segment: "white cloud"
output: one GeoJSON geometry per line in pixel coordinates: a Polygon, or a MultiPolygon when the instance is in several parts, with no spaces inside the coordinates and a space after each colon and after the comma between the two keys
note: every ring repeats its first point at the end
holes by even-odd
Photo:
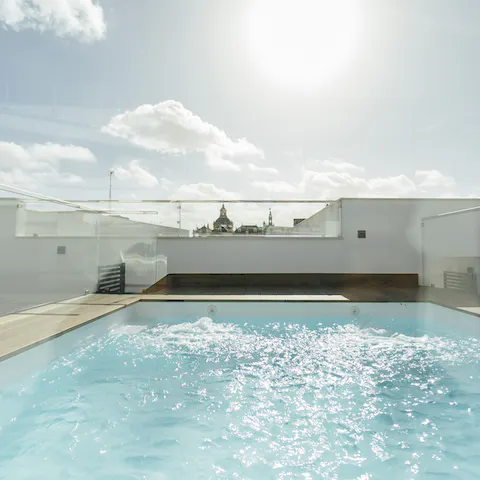
{"type": "MultiPolygon", "coordinates": [[[[148,188],[153,188],[159,185],[159,182],[157,178],[141,166],[140,161],[138,160],[133,160],[125,167],[119,166],[114,168],[114,173],[116,178],[122,181],[130,181],[135,184],[141,187],[148,188]]],[[[162,186],[166,185],[164,181],[162,186]]]]}
{"type": "Polygon", "coordinates": [[[271,193],[292,193],[297,191],[298,187],[284,181],[256,181],[252,182],[252,187],[263,189],[271,193]]]}
{"type": "Polygon", "coordinates": [[[50,31],[61,37],[71,36],[87,42],[95,41],[104,38],[106,31],[103,10],[96,0],[1,0],[0,5],[0,23],[16,31],[27,29],[33,29],[41,32],[50,31]]]}
{"type": "Polygon", "coordinates": [[[336,199],[342,197],[357,196],[386,197],[407,196],[416,192],[417,187],[413,181],[403,174],[395,176],[366,178],[358,177],[346,172],[319,172],[308,170],[304,172],[302,181],[300,185],[303,191],[308,195],[317,198],[321,198],[336,199]]]}
{"type": "Polygon", "coordinates": [[[20,169],[14,169],[10,171],[0,171],[0,183],[2,183],[19,188],[32,191],[37,191],[46,185],[59,186],[76,186],[84,184],[84,180],[80,177],[76,175],[61,173],[53,168],[51,168],[46,171],[40,172],[26,172],[20,169]]]}
{"type": "Polygon", "coordinates": [[[423,188],[439,188],[437,187],[451,188],[456,186],[456,183],[453,177],[446,176],[437,170],[421,171],[420,170],[415,172],[416,177],[422,180],[418,187],[423,188]]]}
{"type": "Polygon", "coordinates": [[[275,168],[271,167],[260,167],[254,164],[250,163],[248,165],[249,170],[255,172],[269,174],[274,175],[278,175],[279,171],[275,168]]]}
{"type": "Polygon", "coordinates": [[[238,198],[236,193],[219,188],[212,184],[198,183],[192,184],[181,185],[171,197],[171,199],[186,199],[193,200],[191,199],[206,200],[233,200],[238,198]]]}
{"type": "Polygon", "coordinates": [[[32,176],[37,183],[44,184],[60,186],[72,185],[72,186],[85,184],[83,178],[77,175],[70,174],[66,173],[61,173],[56,170],[52,168],[47,171],[33,173],[32,176]]]}
{"type": "Polygon", "coordinates": [[[34,144],[30,147],[27,150],[33,158],[39,161],[46,161],[54,163],[64,160],[92,163],[96,161],[95,157],[89,149],[83,147],[72,145],[63,145],[51,143],[47,143],[45,144],[34,144]]]}
{"type": "Polygon", "coordinates": [[[363,173],[365,168],[339,159],[328,159],[323,161],[307,162],[303,171],[303,178],[299,185],[300,189],[309,197],[334,199],[342,197],[396,197],[421,196],[425,194],[425,188],[439,187],[450,188],[456,186],[455,179],[446,176],[436,170],[424,171],[417,171],[414,176],[422,182],[419,183],[403,174],[392,176],[385,176],[369,177],[363,173]],[[331,171],[323,171],[323,167],[329,167],[331,171]]]}
{"type": "Polygon", "coordinates": [[[22,188],[28,190],[34,190],[36,187],[35,180],[32,176],[21,170],[17,169],[8,172],[0,171],[0,183],[2,183],[19,188],[22,188]]]}
{"type": "Polygon", "coordinates": [[[240,170],[239,161],[264,159],[263,152],[245,139],[232,140],[219,128],[204,121],[187,109],[180,103],[172,100],[168,100],[154,105],[147,104],[139,106],[134,110],[119,114],[111,118],[108,124],[102,128],[102,132],[127,140],[131,143],[146,149],[171,154],[203,153],[208,164],[212,169],[227,170],[240,170]]]}
{"type": "Polygon", "coordinates": [[[59,172],[57,168],[61,161],[71,161],[91,164],[97,160],[89,149],[73,145],[62,145],[51,143],[24,146],[10,142],[0,142],[0,178],[0,182],[21,188],[35,191],[47,185],[55,186],[80,185],[84,183],[83,179],[76,175],[59,172]]]}
{"type": "Polygon", "coordinates": [[[239,171],[241,170],[240,166],[233,161],[228,159],[228,156],[225,151],[221,147],[217,146],[210,146],[206,155],[206,161],[208,166],[215,170],[220,171],[239,171]]]}
{"type": "Polygon", "coordinates": [[[304,170],[302,180],[298,183],[290,183],[283,181],[256,181],[252,182],[252,186],[256,188],[260,188],[270,193],[297,193],[310,198],[327,199],[336,199],[342,197],[355,197],[359,196],[368,197],[390,197],[411,195],[417,191],[417,187],[413,181],[405,175],[401,175],[388,177],[379,177],[365,178],[353,175],[352,173],[335,171],[327,172],[320,172],[312,170],[304,170]]]}
{"type": "Polygon", "coordinates": [[[323,160],[321,163],[323,166],[335,169],[342,172],[351,171],[363,172],[365,170],[364,168],[348,162],[338,159],[334,159],[330,158],[332,159],[323,160]]]}
{"type": "Polygon", "coordinates": [[[7,168],[21,168],[29,170],[35,170],[44,169],[52,165],[57,165],[62,161],[71,161],[93,163],[96,161],[95,157],[89,149],[83,147],[72,145],[63,145],[51,143],[41,144],[34,144],[26,147],[10,142],[0,142],[0,167],[7,168]]]}

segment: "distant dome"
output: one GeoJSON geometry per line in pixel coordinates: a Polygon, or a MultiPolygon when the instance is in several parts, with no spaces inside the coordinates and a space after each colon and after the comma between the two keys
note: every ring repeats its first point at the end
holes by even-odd
{"type": "Polygon", "coordinates": [[[220,215],[216,221],[214,223],[214,231],[221,232],[229,232],[233,231],[233,223],[227,216],[227,211],[224,204],[223,204],[220,210],[220,215]]]}

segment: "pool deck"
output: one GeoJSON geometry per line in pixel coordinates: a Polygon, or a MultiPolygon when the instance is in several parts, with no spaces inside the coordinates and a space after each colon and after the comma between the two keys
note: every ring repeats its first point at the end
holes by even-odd
{"type": "Polygon", "coordinates": [[[397,289],[378,291],[367,289],[363,290],[357,288],[351,291],[347,290],[325,294],[279,290],[275,291],[257,291],[250,293],[244,288],[236,292],[229,288],[228,295],[222,291],[181,292],[168,294],[138,295],[104,295],[92,294],[43,305],[0,317],[0,361],[15,355],[33,347],[140,301],[164,301],[247,302],[360,302],[431,302],[480,317],[480,297],[463,294],[459,292],[434,289],[416,289],[412,291],[397,289]]]}

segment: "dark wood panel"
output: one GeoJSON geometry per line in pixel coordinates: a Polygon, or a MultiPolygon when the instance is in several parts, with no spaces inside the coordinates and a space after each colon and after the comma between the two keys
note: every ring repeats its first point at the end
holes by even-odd
{"type": "Polygon", "coordinates": [[[224,288],[228,287],[237,288],[241,287],[253,289],[258,288],[288,287],[295,288],[308,288],[353,288],[357,287],[368,288],[390,287],[403,288],[418,288],[418,274],[315,274],[287,273],[285,274],[171,274],[166,277],[145,291],[145,293],[157,293],[185,288],[200,289],[220,287],[224,288]]]}

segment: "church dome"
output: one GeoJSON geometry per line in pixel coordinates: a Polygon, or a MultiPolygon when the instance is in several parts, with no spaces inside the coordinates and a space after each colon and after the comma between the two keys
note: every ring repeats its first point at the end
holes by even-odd
{"type": "Polygon", "coordinates": [[[214,223],[214,231],[233,231],[233,222],[229,219],[227,215],[227,211],[224,204],[223,204],[221,209],[220,210],[220,215],[216,221],[214,223]]]}

